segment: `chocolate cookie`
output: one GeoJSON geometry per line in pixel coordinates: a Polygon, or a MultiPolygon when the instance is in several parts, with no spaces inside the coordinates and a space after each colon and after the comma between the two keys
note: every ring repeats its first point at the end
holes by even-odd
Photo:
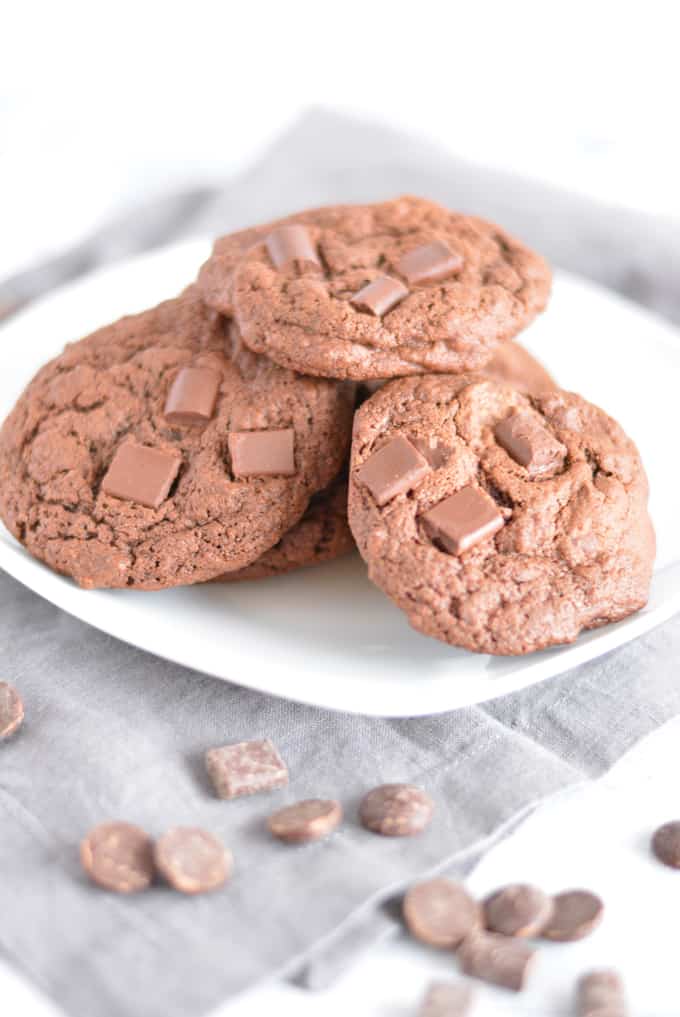
{"type": "Polygon", "coordinates": [[[351,425],[353,394],[348,386],[301,377],[251,353],[240,344],[236,330],[203,304],[195,288],[142,314],[124,318],[71,346],[36,374],[0,431],[0,517],[29,551],[57,571],[72,576],[83,587],[130,587],[154,589],[202,581],[252,563],[300,519],[312,497],[336,476],[344,461],[351,425]]]}
{"type": "Polygon", "coordinates": [[[550,291],[550,272],[546,262],[496,226],[412,196],[372,205],[332,207],[312,210],[218,240],[212,256],[198,276],[204,299],[221,313],[234,314],[247,345],[289,368],[311,375],[359,380],[410,375],[427,371],[460,372],[480,368],[489,360],[498,342],[513,337],[545,307],[550,291]]]}
{"type": "Polygon", "coordinates": [[[481,373],[497,381],[508,384],[522,392],[533,395],[556,389],[557,383],[539,361],[535,358],[518,342],[506,342],[497,347],[492,358],[484,367],[481,373]]]}
{"type": "Polygon", "coordinates": [[[404,610],[415,629],[455,645],[493,654],[520,654],[576,639],[580,631],[625,617],[646,604],[655,549],[653,529],[647,511],[647,481],[638,452],[616,421],[577,395],[556,391],[531,398],[504,384],[471,375],[404,379],[392,382],[372,396],[356,413],[350,474],[349,522],[372,579],[404,610]]]}
{"type": "Polygon", "coordinates": [[[249,566],[223,575],[214,581],[235,581],[267,578],[335,559],[351,552],[356,547],[347,520],[347,482],[345,474],[326,489],[313,496],[301,520],[282,536],[279,542],[249,566]]]}

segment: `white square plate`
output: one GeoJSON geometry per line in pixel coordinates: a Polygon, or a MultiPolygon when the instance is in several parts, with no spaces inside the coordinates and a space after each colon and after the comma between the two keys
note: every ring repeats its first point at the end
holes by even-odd
{"type": "MultiPolygon", "coordinates": [[[[673,414],[680,400],[680,337],[669,325],[609,292],[564,274],[558,274],[549,310],[523,335],[523,341],[547,366],[563,386],[580,392],[616,417],[640,447],[650,480],[652,512],[658,535],[658,556],[649,605],[633,617],[581,636],[575,644],[518,658],[480,656],[430,640],[412,631],[401,614],[367,579],[362,561],[356,556],[290,575],[252,583],[201,586],[150,593],[135,591],[85,591],[33,560],[0,524],[0,566],[28,587],[80,619],[145,650],[237,684],[319,706],[371,715],[410,716],[436,713],[497,697],[560,673],[642,634],[680,609],[680,487],[676,480],[678,427],[673,414]]],[[[123,314],[143,309],[183,289],[207,254],[209,245],[197,242],[173,247],[117,266],[56,292],[0,329],[0,420],[4,418],[35,370],[70,341],[123,314]]]]}

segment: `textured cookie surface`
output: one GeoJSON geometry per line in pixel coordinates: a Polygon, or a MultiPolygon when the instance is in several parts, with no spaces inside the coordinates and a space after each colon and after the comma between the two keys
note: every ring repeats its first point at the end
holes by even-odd
{"type": "Polygon", "coordinates": [[[495,654],[518,654],[574,640],[581,631],[624,617],[646,604],[655,546],[653,529],[647,512],[647,482],[637,449],[615,421],[577,395],[557,390],[532,398],[502,384],[475,375],[402,379],[386,385],[361,406],[355,421],[350,479],[349,521],[359,549],[368,564],[370,578],[401,607],[417,630],[455,645],[495,654]]]}
{"type": "Polygon", "coordinates": [[[362,380],[437,371],[458,373],[483,367],[499,341],[513,337],[545,307],[550,290],[550,272],[545,261],[493,224],[451,211],[422,199],[406,197],[373,205],[332,207],[308,211],[218,240],[212,256],[198,276],[204,299],[217,310],[235,315],[247,345],[284,365],[307,374],[362,380]],[[296,223],[303,233],[295,238],[296,250],[281,251],[280,237],[296,223]]]}
{"type": "Polygon", "coordinates": [[[314,493],[326,487],[343,465],[351,425],[352,395],[346,387],[293,374],[248,351],[217,313],[206,308],[193,287],[180,297],[106,327],[71,346],[39,372],[22,395],[0,432],[0,515],[11,531],[34,555],[85,587],[131,587],[153,589],[202,581],[253,562],[299,520],[314,493]],[[276,438],[275,460],[267,443],[266,431],[276,438]],[[255,447],[246,444],[255,431],[255,447]]]}
{"type": "Polygon", "coordinates": [[[482,373],[493,380],[508,384],[522,392],[535,395],[557,388],[557,383],[542,364],[518,342],[506,342],[497,347],[492,358],[483,368],[482,373]]]}

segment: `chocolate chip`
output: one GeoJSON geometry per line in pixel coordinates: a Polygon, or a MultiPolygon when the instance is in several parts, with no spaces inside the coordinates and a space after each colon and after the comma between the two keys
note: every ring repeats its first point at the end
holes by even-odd
{"type": "Polygon", "coordinates": [[[216,371],[203,367],[187,367],[180,370],[169,391],[164,408],[164,415],[171,424],[188,425],[205,422],[212,417],[220,384],[221,378],[216,371]]]}
{"type": "Polygon", "coordinates": [[[80,856],[83,867],[92,881],[104,888],[119,893],[132,893],[146,889],[152,882],[155,871],[152,840],[144,831],[134,825],[123,822],[108,822],[93,828],[82,842],[80,848],[80,856]]]}
{"type": "Polygon", "coordinates": [[[484,916],[486,927],[494,932],[507,936],[531,937],[539,934],[550,919],[553,911],[553,899],[539,889],[526,884],[515,884],[503,888],[491,895],[484,903],[484,916]]]}
{"type": "Polygon", "coordinates": [[[624,988],[622,980],[618,973],[612,970],[602,970],[591,972],[583,976],[578,983],[577,996],[577,1005],[578,1017],[626,1017],[626,1006],[624,988]]]}
{"type": "Polygon", "coordinates": [[[288,783],[288,771],[285,763],[270,740],[265,739],[238,743],[208,750],[205,757],[206,768],[218,797],[228,799],[281,787],[288,783]]]}
{"type": "Polygon", "coordinates": [[[522,991],[536,952],[521,940],[492,933],[476,932],[465,939],[458,950],[458,957],[463,971],[467,974],[513,991],[522,991]]]}
{"type": "Polygon", "coordinates": [[[542,938],[565,942],[579,940],[586,937],[600,924],[604,911],[604,904],[598,896],[588,891],[580,890],[571,890],[556,895],[553,899],[553,913],[547,924],[541,931],[542,938]]]}
{"type": "Polygon", "coordinates": [[[459,555],[478,543],[492,536],[503,526],[504,520],[495,503],[487,494],[472,486],[467,486],[443,500],[421,516],[424,528],[429,537],[448,553],[459,555]]]}
{"type": "Polygon", "coordinates": [[[350,298],[350,303],[359,310],[365,311],[377,317],[381,317],[392,309],[408,295],[409,291],[400,281],[388,276],[382,276],[367,284],[350,298]]]}
{"type": "Polygon", "coordinates": [[[393,498],[408,491],[417,485],[430,470],[430,466],[425,458],[405,436],[397,435],[372,454],[357,471],[357,480],[366,486],[379,506],[383,506],[393,498]]]}
{"type": "Polygon", "coordinates": [[[473,996],[471,987],[461,982],[435,982],[430,985],[423,1000],[419,1013],[419,1017],[465,1017],[469,1010],[473,996]]]}
{"type": "Polygon", "coordinates": [[[182,458],[179,453],[135,444],[128,442],[118,448],[100,487],[104,493],[117,498],[134,502],[152,508],[158,508],[167,497],[181,466],[182,458]]]}
{"type": "Polygon", "coordinates": [[[322,266],[317,252],[311,240],[309,232],[303,225],[292,224],[278,227],[267,236],[265,243],[267,251],[275,267],[279,270],[286,270],[293,267],[299,272],[318,271],[322,266]]]}
{"type": "Polygon", "coordinates": [[[5,682],[0,682],[0,741],[8,738],[16,732],[23,722],[24,716],[24,709],[22,701],[17,691],[9,684],[5,682]]]}
{"type": "Polygon", "coordinates": [[[416,938],[430,945],[445,948],[455,948],[475,929],[481,926],[481,916],[479,906],[462,885],[445,878],[436,878],[413,886],[406,894],[403,903],[403,915],[410,933],[416,938]]]}
{"type": "Polygon", "coordinates": [[[672,821],[663,825],[655,832],[652,842],[652,848],[657,858],[664,864],[673,868],[680,868],[680,821],[672,821]]]}
{"type": "Polygon", "coordinates": [[[295,474],[294,443],[294,429],[282,429],[242,432],[232,432],[227,436],[233,475],[240,478],[255,476],[290,476],[295,474]]]}
{"type": "Polygon", "coordinates": [[[197,894],[213,890],[223,885],[231,875],[233,868],[233,860],[231,855],[216,837],[200,828],[178,827],[170,830],[157,841],[154,848],[154,859],[158,871],[173,888],[185,894],[197,894]]]}
{"type": "Polygon", "coordinates": [[[337,828],[342,819],[342,808],[338,801],[332,800],[310,799],[283,808],[272,814],[267,821],[270,832],[278,839],[288,843],[303,843],[323,838],[337,828]]]}
{"type": "Polygon", "coordinates": [[[526,468],[530,477],[538,476],[554,469],[561,467],[567,454],[567,448],[554,438],[550,431],[538,422],[533,415],[525,413],[517,413],[499,422],[495,428],[495,435],[498,442],[517,463],[526,468]]]}
{"type": "Polygon", "coordinates": [[[402,784],[390,784],[377,787],[366,794],[360,804],[359,813],[360,819],[365,828],[384,836],[410,836],[422,832],[430,823],[434,809],[434,804],[431,798],[419,788],[412,785],[402,784]]]}
{"type": "Polygon", "coordinates": [[[439,241],[420,246],[403,255],[397,265],[397,271],[406,278],[411,285],[442,280],[458,272],[462,266],[463,260],[459,254],[451,251],[447,245],[439,241]]]}

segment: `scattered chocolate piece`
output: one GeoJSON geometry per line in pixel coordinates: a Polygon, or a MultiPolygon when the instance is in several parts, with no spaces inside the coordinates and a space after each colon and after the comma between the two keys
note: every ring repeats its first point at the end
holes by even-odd
{"type": "Polygon", "coordinates": [[[524,988],[529,970],[532,964],[535,952],[522,940],[492,933],[475,932],[464,940],[457,953],[464,973],[516,992],[524,988]]]}
{"type": "Polygon", "coordinates": [[[366,285],[350,298],[350,303],[359,310],[365,311],[377,317],[381,317],[390,311],[408,295],[409,291],[400,281],[388,276],[381,276],[366,285]]]}
{"type": "Polygon", "coordinates": [[[201,367],[185,367],[180,370],[170,388],[165,404],[164,415],[171,424],[188,425],[205,422],[211,419],[214,410],[221,379],[219,373],[209,368],[201,367]]]}
{"type": "Polygon", "coordinates": [[[409,889],[403,901],[403,915],[410,933],[416,938],[430,945],[445,948],[455,948],[474,930],[481,927],[481,914],[479,906],[462,885],[445,878],[436,878],[416,885],[409,889]]]}
{"type": "Polygon", "coordinates": [[[577,1003],[578,1017],[626,1017],[626,1006],[624,988],[622,980],[617,972],[612,970],[600,970],[586,974],[579,980],[577,992],[577,1003]]]}
{"type": "Polygon", "coordinates": [[[128,894],[146,889],[152,882],[155,871],[152,840],[142,829],[125,822],[107,822],[93,828],[82,842],[80,848],[80,856],[83,867],[92,881],[104,888],[115,892],[128,894]]]}
{"type": "Polygon", "coordinates": [[[419,1017],[465,1017],[469,1010],[473,995],[470,986],[460,982],[435,982],[430,985],[423,1000],[419,1013],[419,1017]]]}
{"type": "Polygon", "coordinates": [[[503,888],[491,895],[484,903],[484,915],[486,927],[492,931],[506,936],[531,937],[539,934],[546,924],[551,919],[554,907],[552,898],[539,889],[528,884],[514,884],[503,888]]]}
{"type": "Polygon", "coordinates": [[[288,781],[288,771],[285,763],[270,740],[266,739],[238,743],[208,750],[205,756],[206,768],[218,797],[224,799],[231,799],[236,797],[274,789],[286,785],[288,781]]]}
{"type": "Polygon", "coordinates": [[[553,899],[553,914],[541,931],[542,938],[565,942],[580,940],[590,934],[601,922],[604,911],[604,904],[598,896],[588,891],[580,890],[570,890],[556,895],[553,899]]]}
{"type": "Polygon", "coordinates": [[[342,820],[342,808],[339,802],[335,800],[310,799],[282,808],[271,815],[267,821],[270,832],[278,839],[288,843],[303,843],[323,838],[335,830],[342,820]]]}
{"type": "Polygon", "coordinates": [[[437,469],[445,465],[451,455],[452,449],[444,444],[440,445],[437,437],[433,436],[427,440],[420,438],[410,438],[411,442],[416,449],[420,452],[432,468],[437,469]]]}
{"type": "Polygon", "coordinates": [[[671,821],[661,826],[655,833],[652,840],[652,848],[657,858],[664,864],[673,868],[680,868],[680,821],[671,821]]]}
{"type": "Polygon", "coordinates": [[[365,828],[384,836],[410,836],[422,832],[430,823],[434,809],[432,798],[419,788],[409,784],[388,784],[377,787],[366,794],[360,804],[359,813],[360,819],[365,828]]]}
{"type": "Polygon", "coordinates": [[[379,506],[383,506],[393,498],[408,491],[417,485],[430,470],[427,460],[405,436],[397,435],[376,451],[364,462],[357,472],[357,480],[366,486],[379,506]]]}
{"type": "Polygon", "coordinates": [[[5,682],[0,682],[0,741],[8,738],[16,732],[23,722],[24,716],[24,709],[22,701],[17,691],[9,684],[5,682]]]}
{"type": "Polygon", "coordinates": [[[228,436],[228,444],[233,474],[237,477],[266,476],[290,476],[295,474],[294,431],[289,429],[242,432],[231,432],[228,436]]]}
{"type": "Polygon", "coordinates": [[[101,485],[102,492],[113,497],[134,502],[152,508],[158,508],[167,497],[180,468],[182,458],[179,453],[126,442],[118,448],[101,485]]]}
{"type": "Polygon", "coordinates": [[[318,271],[322,266],[317,252],[310,238],[309,232],[304,226],[294,224],[279,226],[267,236],[265,243],[267,251],[275,267],[281,271],[293,267],[299,272],[303,273],[311,270],[318,271]]]}
{"type": "Polygon", "coordinates": [[[472,486],[466,486],[454,494],[444,499],[421,516],[425,531],[431,539],[447,552],[456,555],[463,553],[476,544],[495,534],[504,525],[504,520],[495,503],[486,493],[472,486]]]}
{"type": "Polygon", "coordinates": [[[420,246],[405,254],[401,257],[397,265],[397,271],[406,278],[411,285],[442,280],[458,272],[462,266],[463,260],[459,254],[452,252],[447,245],[439,241],[420,246]]]}
{"type": "Polygon", "coordinates": [[[197,894],[213,890],[223,885],[231,875],[233,867],[233,860],[231,854],[215,836],[199,828],[178,827],[170,830],[157,841],[154,848],[154,858],[157,869],[167,882],[175,889],[186,894],[197,894]]]}
{"type": "Polygon", "coordinates": [[[530,477],[538,476],[561,466],[567,454],[567,448],[560,442],[533,416],[527,413],[517,413],[497,423],[494,434],[498,442],[517,463],[526,468],[530,477]]]}

